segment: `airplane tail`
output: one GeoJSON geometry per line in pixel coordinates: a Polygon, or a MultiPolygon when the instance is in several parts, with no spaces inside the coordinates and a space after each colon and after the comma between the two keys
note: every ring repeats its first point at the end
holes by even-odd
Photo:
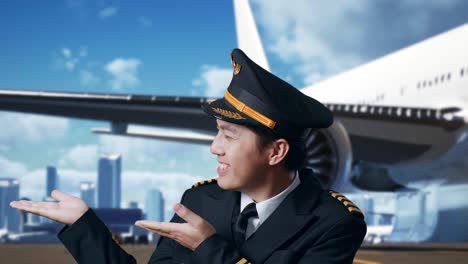
{"type": "Polygon", "coordinates": [[[259,35],[251,9],[248,0],[234,0],[234,7],[236,26],[237,37],[238,43],[238,47],[244,51],[250,58],[265,69],[270,71],[268,63],[259,35]]]}

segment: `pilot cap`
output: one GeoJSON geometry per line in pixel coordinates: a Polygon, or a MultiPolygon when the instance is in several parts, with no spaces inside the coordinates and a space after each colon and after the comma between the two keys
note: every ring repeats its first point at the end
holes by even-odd
{"type": "Polygon", "coordinates": [[[202,109],[207,113],[221,120],[242,125],[265,127],[274,134],[277,138],[295,139],[299,138],[306,128],[311,128],[316,129],[329,127],[333,122],[333,116],[330,110],[316,100],[304,94],[290,84],[274,75],[261,67],[254,62],[240,49],[234,49],[231,53],[231,61],[233,68],[233,77],[223,97],[219,99],[203,104],[202,109]]]}

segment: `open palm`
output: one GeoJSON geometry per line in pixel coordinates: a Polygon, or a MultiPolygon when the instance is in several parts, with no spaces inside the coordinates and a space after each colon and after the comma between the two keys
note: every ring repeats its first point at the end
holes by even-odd
{"type": "Polygon", "coordinates": [[[64,224],[72,224],[82,216],[88,209],[87,204],[81,199],[71,195],[61,192],[57,190],[53,190],[51,194],[52,198],[59,202],[37,202],[24,200],[16,201],[11,201],[10,206],[19,210],[39,215],[64,224]]]}

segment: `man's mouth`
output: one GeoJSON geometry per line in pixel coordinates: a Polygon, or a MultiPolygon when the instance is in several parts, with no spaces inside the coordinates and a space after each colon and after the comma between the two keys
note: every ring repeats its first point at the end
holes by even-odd
{"type": "Polygon", "coordinates": [[[224,163],[219,163],[218,166],[217,171],[219,176],[223,176],[227,173],[228,169],[230,166],[228,164],[224,163]]]}

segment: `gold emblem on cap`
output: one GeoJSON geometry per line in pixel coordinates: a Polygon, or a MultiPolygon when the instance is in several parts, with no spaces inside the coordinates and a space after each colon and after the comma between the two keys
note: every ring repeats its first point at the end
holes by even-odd
{"type": "Polygon", "coordinates": [[[238,119],[246,119],[243,117],[238,113],[232,112],[224,109],[218,108],[216,108],[212,107],[212,110],[217,113],[227,117],[229,118],[238,119]]]}
{"type": "Polygon", "coordinates": [[[233,67],[233,71],[234,75],[235,75],[239,74],[241,69],[241,65],[239,64],[233,59],[232,55],[232,53],[230,57],[231,59],[231,63],[233,67]]]}

